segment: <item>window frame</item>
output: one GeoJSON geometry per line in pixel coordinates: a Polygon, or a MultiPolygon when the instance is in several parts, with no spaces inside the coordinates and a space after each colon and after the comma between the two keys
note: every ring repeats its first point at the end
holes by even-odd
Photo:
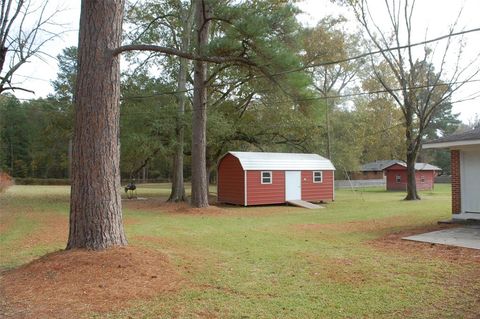
{"type": "Polygon", "coordinates": [[[397,184],[401,183],[401,175],[396,175],[395,178],[395,180],[397,184]]]}
{"type": "Polygon", "coordinates": [[[323,171],[312,171],[312,179],[313,183],[323,183],[323,171]],[[316,177],[315,175],[316,173],[320,173],[320,181],[316,181],[315,177],[316,177]]]}
{"type": "Polygon", "coordinates": [[[263,184],[268,185],[273,183],[273,175],[272,171],[261,171],[260,180],[262,185],[263,184]],[[269,182],[264,182],[264,178],[269,178],[269,182]],[[269,175],[269,177],[264,177],[264,173],[268,173],[269,175]]]}
{"type": "Polygon", "coordinates": [[[422,183],[422,184],[426,182],[425,176],[423,175],[421,175],[420,178],[420,183],[422,183]]]}

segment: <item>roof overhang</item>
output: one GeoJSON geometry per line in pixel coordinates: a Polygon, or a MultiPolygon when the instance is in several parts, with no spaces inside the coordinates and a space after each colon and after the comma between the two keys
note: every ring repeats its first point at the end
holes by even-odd
{"type": "MultiPolygon", "coordinates": [[[[433,165],[429,164],[421,163],[416,163],[415,166],[415,171],[441,171],[442,169],[433,165]]],[[[400,166],[404,168],[407,168],[407,164],[405,163],[394,163],[390,165],[385,167],[384,170],[387,170],[392,167],[396,165],[400,166]]]]}
{"type": "Polygon", "coordinates": [[[252,152],[240,152],[230,151],[220,158],[219,163],[223,158],[229,154],[235,157],[239,160],[240,164],[245,171],[256,170],[317,170],[325,171],[329,170],[334,171],[335,169],[331,161],[317,154],[285,153],[252,152]]]}
{"type": "Polygon", "coordinates": [[[430,143],[424,144],[423,147],[425,149],[446,148],[459,147],[463,146],[480,145],[480,139],[475,139],[477,140],[454,141],[450,142],[430,143]]]}

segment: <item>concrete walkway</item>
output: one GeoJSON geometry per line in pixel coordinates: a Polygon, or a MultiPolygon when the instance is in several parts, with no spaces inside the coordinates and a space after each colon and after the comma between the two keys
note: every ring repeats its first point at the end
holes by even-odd
{"type": "Polygon", "coordinates": [[[472,225],[470,226],[466,226],[455,228],[448,229],[426,233],[402,238],[407,240],[431,243],[455,246],[476,249],[480,249],[480,225],[472,225]]]}

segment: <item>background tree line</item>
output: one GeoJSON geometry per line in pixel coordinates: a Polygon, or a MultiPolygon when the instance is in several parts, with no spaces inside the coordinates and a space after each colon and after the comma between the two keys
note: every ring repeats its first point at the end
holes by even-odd
{"type": "MultiPolygon", "coordinates": [[[[296,1],[245,1],[175,0],[159,2],[139,1],[125,9],[124,0],[106,0],[101,2],[83,0],[79,31],[78,62],[68,57],[75,49],[66,49],[59,61],[64,63],[55,85],[56,93],[47,99],[22,102],[6,95],[3,109],[13,116],[7,120],[2,115],[2,166],[16,174],[47,174],[57,164],[59,172],[67,169],[59,164],[66,145],[72,183],[70,214],[70,233],[67,249],[83,247],[101,249],[114,245],[126,245],[119,188],[121,175],[131,178],[148,168],[159,176],[173,175],[171,200],[184,200],[183,175],[190,159],[192,187],[191,204],[196,207],[208,207],[208,182],[220,155],[228,149],[314,152],[330,157],[341,173],[355,170],[366,159],[403,153],[407,163],[408,176],[407,199],[419,199],[416,191],[414,163],[419,157],[422,142],[430,129],[433,136],[446,129],[442,123],[453,124],[451,95],[480,72],[478,68],[458,68],[450,78],[444,70],[444,62],[449,48],[447,44],[439,69],[435,68],[432,55],[425,40],[423,57],[413,54],[411,38],[413,6],[407,1],[393,8],[385,1],[393,30],[380,30],[369,12],[367,1],[339,1],[353,9],[363,30],[361,34],[348,34],[342,27],[342,19],[324,19],[314,28],[304,28],[298,23],[296,1]],[[36,110],[52,109],[64,126],[52,122],[52,116],[45,115],[45,124],[29,133],[29,118],[37,118],[36,110]],[[50,135],[56,141],[65,138],[61,146],[53,150],[54,144],[36,141],[50,135]],[[130,65],[121,76],[119,54],[124,56],[130,65]],[[399,28],[406,28],[407,45],[401,46],[399,28]],[[64,132],[49,133],[50,128],[65,128],[64,132]],[[35,103],[53,104],[49,107],[34,108],[35,103]],[[9,105],[16,105],[19,112],[11,112],[9,105]],[[403,127],[403,137],[394,130],[403,127]],[[120,142],[124,145],[120,164],[120,142]],[[126,32],[121,31],[126,16],[126,32]],[[442,127],[433,129],[434,122],[442,127]]],[[[5,57],[16,49],[5,42],[2,48],[5,57]]],[[[7,22],[10,13],[2,8],[2,15],[7,22]]],[[[449,42],[455,33],[453,28],[446,38],[449,42]]]]}
{"type": "MultiPolygon", "coordinates": [[[[405,159],[405,149],[402,135],[403,129],[402,114],[386,93],[356,96],[348,105],[342,104],[347,98],[338,98],[327,101],[313,90],[296,108],[292,107],[292,98],[275,89],[272,84],[264,82],[264,89],[253,84],[243,85],[236,95],[225,95],[236,90],[237,82],[226,87],[213,87],[212,91],[215,101],[208,110],[207,145],[207,162],[211,182],[215,180],[215,166],[219,156],[230,150],[251,150],[295,152],[313,152],[331,158],[339,171],[338,178],[345,178],[345,173],[356,170],[363,163],[380,159],[405,159]],[[325,124],[328,111],[330,124],[325,124]]],[[[46,98],[23,101],[4,93],[0,98],[1,169],[16,177],[69,179],[69,159],[72,130],[72,109],[76,62],[76,48],[70,46],[58,58],[60,71],[56,80],[52,82],[55,93],[46,98]]],[[[159,79],[149,75],[150,71],[135,67],[131,72],[123,74],[121,113],[121,174],[123,179],[171,181],[173,173],[173,158],[177,144],[176,136],[177,102],[175,93],[177,89],[174,77],[159,79]]],[[[453,132],[462,126],[456,115],[451,113],[451,104],[446,104],[427,132],[426,138],[431,139],[453,132]]],[[[448,172],[449,158],[446,152],[430,151],[421,153],[421,159],[438,165],[448,172]]],[[[187,137],[191,131],[191,90],[188,90],[184,117],[181,121],[187,137]]],[[[185,161],[183,169],[187,180],[191,177],[190,140],[185,138],[185,161]]],[[[361,83],[363,90],[375,92],[380,89],[379,84],[372,78],[364,78],[361,83]]],[[[225,71],[221,75],[226,81],[238,75],[225,71]]],[[[356,87],[352,86],[348,90],[355,92],[356,87]]],[[[313,75],[308,81],[316,81],[313,75]]]]}
{"type": "MultiPolygon", "coordinates": [[[[251,49],[256,54],[277,59],[267,64],[272,75],[278,70],[301,68],[296,72],[282,74],[271,79],[248,68],[237,68],[229,64],[209,67],[210,77],[208,87],[209,102],[207,128],[206,167],[210,181],[214,181],[215,167],[218,158],[228,150],[251,150],[297,152],[315,152],[331,159],[338,169],[337,178],[345,178],[347,172],[357,170],[362,163],[382,159],[406,159],[406,151],[403,139],[404,123],[401,111],[376,77],[371,66],[362,59],[307,68],[300,67],[341,60],[359,53],[361,35],[348,33],[344,27],[345,19],[328,17],[312,28],[303,27],[294,19],[299,12],[292,7],[284,8],[266,0],[262,5],[271,5],[275,10],[265,20],[261,28],[250,20],[256,15],[240,15],[241,8],[230,9],[225,2],[216,8],[240,26],[232,30],[217,26],[211,31],[210,50],[217,52],[246,50],[247,42],[260,37],[262,46],[251,49]],[[282,32],[283,38],[272,42],[261,39],[273,31],[282,32]],[[286,21],[281,27],[273,25],[280,18],[286,21]],[[272,54],[269,50],[283,50],[281,54],[272,54]]],[[[191,140],[185,137],[191,136],[193,85],[191,62],[185,60],[179,65],[177,58],[154,53],[136,54],[128,53],[127,58],[129,66],[122,75],[121,120],[121,175],[123,179],[171,180],[175,178],[175,155],[179,148],[186,159],[181,166],[187,180],[191,179],[191,140]],[[179,83],[179,75],[183,72],[183,83],[179,83]],[[179,114],[179,100],[184,104],[179,114]],[[180,128],[182,139],[178,139],[180,128]]],[[[59,72],[52,84],[55,93],[46,98],[21,101],[8,94],[0,96],[0,133],[1,143],[0,168],[15,177],[56,178],[69,178],[71,149],[73,105],[77,60],[77,49],[69,46],[58,57],[59,72]]],[[[191,3],[178,1],[155,3],[146,1],[127,10],[127,31],[125,36],[134,42],[157,43],[189,50],[192,45],[187,32],[193,28],[191,3]]],[[[452,105],[447,100],[433,117],[432,123],[424,135],[428,140],[453,132],[460,126],[458,115],[452,113],[452,105]]],[[[421,152],[420,158],[438,165],[448,172],[449,156],[443,151],[421,152]]],[[[388,76],[388,65],[380,63],[378,67],[388,76]]]]}

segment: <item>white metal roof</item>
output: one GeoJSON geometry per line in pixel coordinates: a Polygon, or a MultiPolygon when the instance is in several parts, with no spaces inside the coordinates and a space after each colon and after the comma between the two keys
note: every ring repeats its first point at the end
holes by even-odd
{"type": "Polygon", "coordinates": [[[315,154],[289,153],[279,153],[257,152],[227,152],[239,159],[241,165],[244,170],[335,170],[335,168],[331,162],[331,161],[319,155],[315,154]]]}
{"type": "MultiPolygon", "coordinates": [[[[426,163],[415,163],[415,170],[420,171],[434,170],[435,171],[441,171],[442,169],[436,166],[426,163]]],[[[384,168],[386,169],[392,166],[397,164],[403,166],[403,167],[407,167],[407,164],[404,162],[396,162],[398,163],[394,163],[384,168]]]]}

